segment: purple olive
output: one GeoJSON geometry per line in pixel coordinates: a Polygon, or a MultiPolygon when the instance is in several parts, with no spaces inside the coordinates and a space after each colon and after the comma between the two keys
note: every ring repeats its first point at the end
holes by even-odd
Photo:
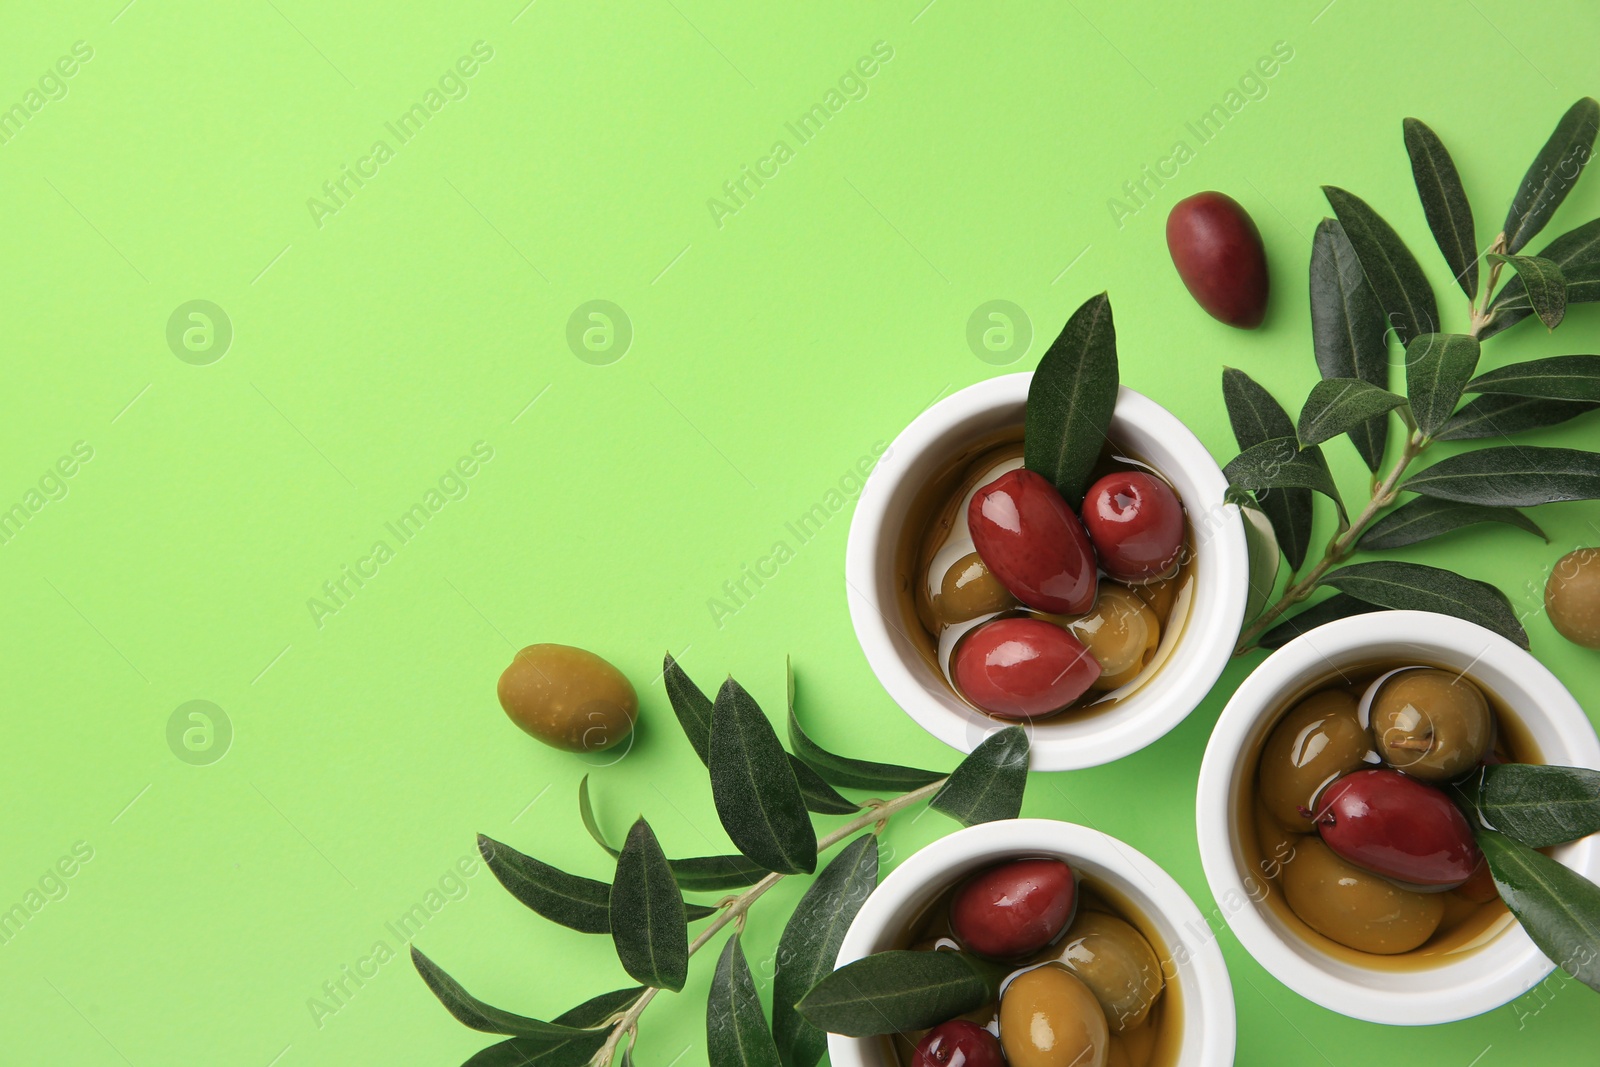
{"type": "Polygon", "coordinates": [[[913,1060],[913,1067],[1006,1067],[999,1040],[987,1030],[968,1020],[952,1019],[929,1030],[917,1047],[913,1060]]]}
{"type": "Polygon", "coordinates": [[[953,933],[964,947],[975,954],[999,960],[1011,960],[1027,956],[1053,942],[1069,924],[1076,907],[1076,882],[1072,869],[1060,859],[1024,859],[1003,863],[978,873],[962,886],[949,906],[953,933]]]}
{"type": "Polygon", "coordinates": [[[1484,859],[1460,810],[1443,791],[1392,769],[1359,770],[1339,778],[1321,794],[1313,820],[1323,841],[1337,854],[1351,863],[1389,879],[1421,890],[1445,890],[1465,883],[1484,859]]]}
{"type": "Polygon", "coordinates": [[[1263,239],[1252,219],[1236,201],[1218,191],[1196,193],[1176,204],[1169,215],[1165,229],[1169,251],[1182,281],[1202,308],[1217,319],[1229,325],[1247,329],[1258,327],[1264,319],[1269,287],[1263,239]]]}

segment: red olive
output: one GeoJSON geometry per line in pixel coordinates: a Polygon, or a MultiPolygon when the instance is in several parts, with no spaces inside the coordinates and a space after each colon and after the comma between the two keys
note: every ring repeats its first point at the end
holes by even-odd
{"type": "Polygon", "coordinates": [[[1443,890],[1462,885],[1484,860],[1463,814],[1443,791],[1392,769],[1360,770],[1339,778],[1322,793],[1313,819],[1324,842],[1344,860],[1417,890],[1443,890]]]}
{"type": "Polygon", "coordinates": [[[1042,619],[1020,617],[996,619],[980,625],[963,638],[952,656],[952,678],[959,691],[978,708],[1003,718],[1028,719],[1059,712],[1083,694],[1101,675],[1101,667],[1085,645],[1068,630],[1042,619]]]}
{"type": "Polygon", "coordinates": [[[1063,861],[1052,859],[1026,859],[1006,862],[977,873],[958,890],[949,909],[953,934],[969,952],[999,960],[1010,960],[1027,956],[1052,943],[1070,923],[1076,906],[1076,882],[1072,869],[1063,861]]]}
{"type": "Polygon", "coordinates": [[[1094,603],[1098,579],[1093,550],[1079,520],[1049,480],[1031,470],[1017,469],[1004,474],[977,490],[968,508],[968,526],[975,547],[985,565],[1018,600],[1033,609],[1049,613],[1075,615],[1089,611],[1094,603]]]}
{"type": "Polygon", "coordinates": [[[1264,318],[1268,295],[1268,278],[1263,241],[1253,220],[1235,200],[1220,192],[1201,192],[1178,202],[1168,216],[1166,234],[1169,251],[1180,276],[1192,296],[1207,313],[1226,324],[1246,329],[1259,326],[1264,318]]]}
{"type": "Polygon", "coordinates": [[[1107,475],[1090,486],[1083,505],[1083,523],[1103,570],[1112,577],[1125,582],[1144,582],[1165,576],[1176,565],[1183,546],[1184,518],[1181,502],[1168,484],[1153,475],[1137,471],[1123,471],[1107,475]]]}
{"type": "Polygon", "coordinates": [[[930,1029],[917,1047],[913,1060],[913,1067],[1005,1067],[1000,1044],[997,1038],[987,1030],[968,1020],[954,1019],[930,1029]]]}

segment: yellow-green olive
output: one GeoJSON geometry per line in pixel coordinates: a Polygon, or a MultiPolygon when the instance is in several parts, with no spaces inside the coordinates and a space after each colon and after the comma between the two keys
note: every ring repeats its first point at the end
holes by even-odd
{"type": "Polygon", "coordinates": [[[940,593],[932,601],[933,614],[940,625],[950,625],[1014,607],[1017,601],[988,569],[976,551],[959,558],[946,572],[941,581],[940,593]]]}
{"type": "Polygon", "coordinates": [[[1286,901],[1297,916],[1318,933],[1352,949],[1375,954],[1392,954],[1410,951],[1425,943],[1439,926],[1444,911],[1443,893],[1413,893],[1345,861],[1314,836],[1299,841],[1294,857],[1284,868],[1282,882],[1286,901]]]}
{"type": "Polygon", "coordinates": [[[1142,1025],[1165,986],[1159,960],[1149,943],[1137,929],[1122,919],[1102,912],[1084,911],[1077,916],[1062,943],[1058,960],[1086,984],[1099,1002],[1111,1031],[1119,1033],[1142,1025]]]}
{"type": "Polygon", "coordinates": [[[1582,548],[1569,553],[1556,563],[1547,580],[1545,595],[1546,611],[1554,628],[1570,641],[1589,649],[1600,649],[1600,548],[1582,548]]]}
{"type": "Polygon", "coordinates": [[[1107,1067],[1148,1067],[1152,1064],[1157,1040],[1161,1029],[1158,1025],[1147,1022],[1146,1024],[1111,1036],[1107,1067]]]}
{"type": "Polygon", "coordinates": [[[1254,820],[1260,854],[1259,869],[1261,874],[1268,879],[1274,880],[1278,878],[1284,865],[1293,857],[1295,846],[1302,835],[1285,830],[1275,817],[1262,804],[1258,803],[1254,807],[1254,820]]]}
{"type": "Polygon", "coordinates": [[[1100,676],[1091,686],[1092,690],[1107,691],[1117,689],[1133,680],[1154,652],[1160,641],[1160,625],[1156,614],[1130,588],[1107,581],[1101,581],[1095,604],[1088,613],[1075,618],[1052,616],[1052,620],[1064,626],[1085,645],[1102,670],[1100,676]]]}
{"type": "Polygon", "coordinates": [[[1323,690],[1302,700],[1278,722],[1262,751],[1258,776],[1260,800],[1286,830],[1302,833],[1310,832],[1313,826],[1308,815],[1320,790],[1341,775],[1359,767],[1370,748],[1369,734],[1358,722],[1356,699],[1341,690],[1323,690]]]}
{"type": "Polygon", "coordinates": [[[1180,588],[1186,579],[1181,570],[1177,575],[1134,586],[1134,591],[1151,609],[1163,624],[1167,621],[1177,597],[1180,588]]]}
{"type": "Polygon", "coordinates": [[[1373,701],[1371,719],[1376,748],[1387,764],[1420,779],[1436,781],[1454,778],[1475,766],[1489,750],[1494,734],[1494,718],[1483,692],[1470,681],[1456,673],[1433,669],[1404,670],[1381,685],[1373,701]]]}
{"type": "Polygon", "coordinates": [[[1002,993],[1000,1008],[1000,1041],[1009,1067],[1104,1067],[1108,1050],[1109,1034],[1106,1018],[1095,997],[1085,983],[1059,963],[1047,963],[1014,977],[1002,993]]]}
{"type": "Polygon", "coordinates": [[[551,746],[576,752],[595,751],[612,747],[627,738],[637,718],[638,700],[633,686],[614,666],[599,656],[579,648],[556,644],[535,644],[522,649],[498,679],[498,698],[508,717],[525,732],[551,746]]]}

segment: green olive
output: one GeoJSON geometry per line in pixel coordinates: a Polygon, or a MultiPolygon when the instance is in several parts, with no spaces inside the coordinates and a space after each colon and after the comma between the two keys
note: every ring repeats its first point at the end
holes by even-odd
{"type": "Polygon", "coordinates": [[[1110,1035],[1106,1018],[1095,997],[1085,983],[1059,963],[1048,963],[1013,977],[1003,991],[1000,1006],[1000,1041],[1009,1067],[1105,1067],[1110,1035]]]}
{"type": "Polygon", "coordinates": [[[1059,960],[1090,988],[1100,1005],[1112,1032],[1119,1033],[1142,1025],[1165,985],[1159,960],[1149,943],[1137,929],[1122,919],[1102,912],[1084,911],[1077,916],[1062,943],[1059,960]]]}
{"type": "Polygon", "coordinates": [[[1352,949],[1377,954],[1392,954],[1410,951],[1425,943],[1439,926],[1444,910],[1443,894],[1409,891],[1343,860],[1317,838],[1308,836],[1297,844],[1294,858],[1283,868],[1282,883],[1287,903],[1297,916],[1318,933],[1352,949]]]}
{"type": "Polygon", "coordinates": [[[1436,781],[1454,778],[1476,765],[1489,750],[1494,736],[1494,719],[1486,698],[1479,688],[1460,674],[1434,669],[1406,670],[1382,684],[1373,701],[1371,723],[1377,749],[1387,764],[1423,780],[1436,781]]]}
{"type": "Polygon", "coordinates": [[[580,752],[595,751],[612,747],[629,736],[637,717],[638,699],[632,684],[612,664],[587,650],[558,644],[536,644],[520,650],[498,680],[498,696],[504,711],[518,727],[537,739],[556,748],[580,752]]]}
{"type": "Polygon", "coordinates": [[[940,593],[933,599],[932,610],[939,625],[950,625],[1014,607],[1017,602],[985,565],[975,550],[960,558],[946,572],[941,581],[940,593]]]}
{"type": "Polygon", "coordinates": [[[1548,616],[1555,629],[1570,641],[1589,649],[1600,649],[1600,548],[1582,548],[1568,554],[1558,561],[1547,580],[1545,592],[1545,603],[1548,616]]]}
{"type": "Polygon", "coordinates": [[[1084,644],[1101,668],[1101,675],[1090,687],[1099,691],[1115,690],[1133,680],[1143,668],[1160,642],[1160,625],[1157,616],[1132,589],[1108,581],[1101,581],[1094,605],[1088,613],[1079,617],[1045,616],[1066,628],[1084,644]]]}
{"type": "Polygon", "coordinates": [[[1317,794],[1337,777],[1359,767],[1371,747],[1368,732],[1358,723],[1356,699],[1341,690],[1322,690],[1301,701],[1278,722],[1262,751],[1258,778],[1260,800],[1284,829],[1305,834],[1313,828],[1307,813],[1313,809],[1317,794]]]}
{"type": "Polygon", "coordinates": [[[1166,622],[1171,612],[1181,586],[1186,579],[1181,569],[1178,574],[1133,587],[1136,595],[1148,605],[1162,623],[1166,622]]]}

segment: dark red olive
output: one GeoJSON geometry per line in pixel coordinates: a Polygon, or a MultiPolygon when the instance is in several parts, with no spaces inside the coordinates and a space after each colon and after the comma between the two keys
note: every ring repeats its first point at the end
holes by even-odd
{"type": "Polygon", "coordinates": [[[1026,859],[1006,862],[977,873],[958,890],[949,909],[953,934],[966,950],[996,960],[1010,960],[1027,956],[1052,943],[1070,923],[1076,906],[1076,882],[1071,867],[1057,859],[1026,859]]]}
{"type": "Polygon", "coordinates": [[[1006,473],[978,490],[970,503],[967,514],[969,530],[979,557],[1007,590],[1026,606],[1048,613],[1074,615],[1087,612],[1094,604],[1098,578],[1093,550],[1079,520],[1049,480],[1031,470],[1017,469],[1006,473]]]}
{"type": "Polygon", "coordinates": [[[1110,577],[1127,582],[1144,582],[1165,576],[1177,564],[1184,538],[1184,516],[1181,502],[1168,484],[1153,475],[1137,471],[1123,471],[1107,475],[1090,486],[1083,505],[1083,523],[1102,568],[1110,577]]]}
{"type": "Polygon", "coordinates": [[[1324,842],[1342,858],[1381,876],[1421,890],[1444,890],[1463,884],[1484,860],[1465,818],[1446,793],[1398,771],[1386,768],[1356,771],[1339,778],[1322,793],[1313,819],[1324,842]]]}
{"type": "Polygon", "coordinates": [[[913,1067],[1005,1067],[1000,1044],[997,1038],[987,1030],[968,1020],[954,1019],[930,1029],[917,1047],[913,1060],[913,1067]]]}
{"type": "Polygon", "coordinates": [[[1003,718],[1028,719],[1059,712],[1083,694],[1099,677],[1102,669],[1084,644],[1068,630],[1042,619],[1018,617],[997,619],[981,624],[963,638],[952,656],[952,678],[959,692],[980,709],[1003,718]]]}
{"type": "Polygon", "coordinates": [[[1218,191],[1200,192],[1176,203],[1169,215],[1165,229],[1169,251],[1180,276],[1193,298],[1213,317],[1229,325],[1247,329],[1259,326],[1264,318],[1268,295],[1268,278],[1264,247],[1259,231],[1250,216],[1234,199],[1218,191]]]}

